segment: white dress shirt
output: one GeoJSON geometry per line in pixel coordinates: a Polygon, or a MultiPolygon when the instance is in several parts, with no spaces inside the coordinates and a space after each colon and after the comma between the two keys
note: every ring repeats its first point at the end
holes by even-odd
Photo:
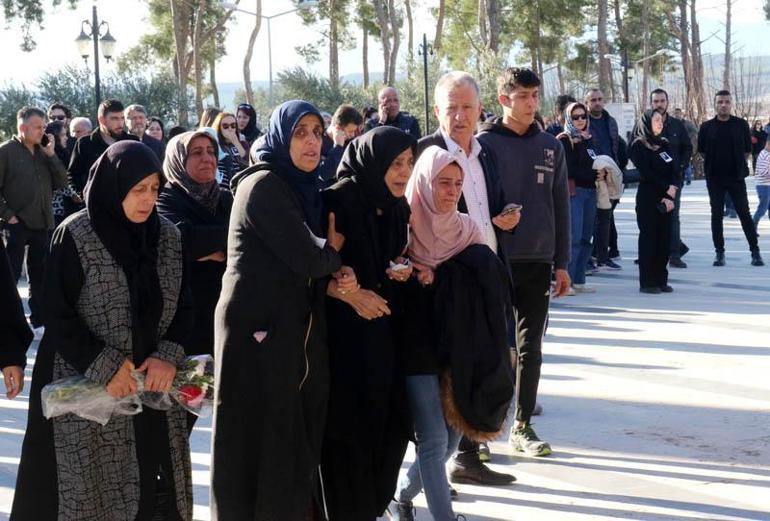
{"type": "Polygon", "coordinates": [[[488,196],[484,172],[479,157],[481,150],[481,145],[475,137],[471,137],[471,151],[469,155],[441,129],[441,134],[447,146],[447,150],[457,161],[464,173],[464,178],[462,190],[469,216],[476,222],[484,237],[486,244],[497,254],[497,240],[490,214],[488,196]]]}

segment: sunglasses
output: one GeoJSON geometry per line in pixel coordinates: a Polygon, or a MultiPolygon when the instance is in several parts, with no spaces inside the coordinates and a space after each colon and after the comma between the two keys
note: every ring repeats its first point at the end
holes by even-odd
{"type": "Polygon", "coordinates": [[[580,115],[575,115],[571,116],[571,119],[574,121],[583,120],[587,120],[587,115],[583,114],[578,114],[580,115]]]}
{"type": "Polygon", "coordinates": [[[64,115],[55,115],[50,117],[50,119],[53,121],[62,121],[66,120],[66,116],[64,115]]]}
{"type": "Polygon", "coordinates": [[[237,127],[237,123],[232,123],[230,124],[225,123],[221,124],[221,130],[227,130],[231,129],[235,130],[237,127]]]}

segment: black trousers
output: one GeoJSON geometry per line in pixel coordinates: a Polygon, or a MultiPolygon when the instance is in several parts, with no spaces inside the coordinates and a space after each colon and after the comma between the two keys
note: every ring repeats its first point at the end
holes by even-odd
{"type": "Polygon", "coordinates": [[[707,179],[707,185],[710,201],[712,238],[715,250],[719,252],[724,252],[723,220],[724,216],[725,196],[729,195],[732,201],[751,251],[759,252],[756,230],[749,208],[746,185],[744,180],[724,180],[718,179],[707,179]]]}
{"type": "Polygon", "coordinates": [[[657,207],[661,199],[655,188],[641,183],[637,191],[636,204],[637,223],[639,228],[638,249],[640,288],[664,287],[668,281],[668,272],[667,267],[670,251],[671,213],[661,213],[657,207]]]}
{"type": "Polygon", "coordinates": [[[610,257],[610,253],[618,253],[617,240],[617,231],[614,221],[614,210],[620,200],[611,200],[611,209],[597,209],[594,233],[594,255],[598,264],[606,263],[610,257]]]}
{"type": "Polygon", "coordinates": [[[614,211],[620,200],[612,200],[611,202],[612,206],[610,218],[609,248],[609,257],[612,258],[620,256],[618,245],[618,235],[614,217],[614,211]]]}
{"type": "Polygon", "coordinates": [[[516,369],[516,420],[529,422],[536,402],[542,362],[542,343],[547,321],[550,298],[550,289],[552,270],[551,264],[539,262],[511,262],[510,266],[512,275],[515,299],[514,309],[515,331],[515,345],[518,359],[516,369]]]}
{"type": "Polygon", "coordinates": [[[17,283],[21,275],[22,265],[24,261],[25,248],[27,252],[27,259],[26,264],[29,283],[29,296],[30,320],[33,326],[37,327],[43,324],[41,301],[45,260],[50,240],[49,230],[38,230],[28,229],[23,223],[19,222],[15,224],[6,224],[7,240],[6,248],[14,279],[17,283]]]}

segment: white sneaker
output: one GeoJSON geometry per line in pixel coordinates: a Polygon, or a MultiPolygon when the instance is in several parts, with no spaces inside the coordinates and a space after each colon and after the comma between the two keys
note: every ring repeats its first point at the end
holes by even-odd
{"type": "Polygon", "coordinates": [[[572,287],[575,293],[594,293],[596,292],[596,288],[592,286],[589,286],[585,284],[573,284],[573,286],[572,287]]]}
{"type": "Polygon", "coordinates": [[[571,287],[567,290],[566,296],[575,296],[576,294],[575,288],[571,287]]]}

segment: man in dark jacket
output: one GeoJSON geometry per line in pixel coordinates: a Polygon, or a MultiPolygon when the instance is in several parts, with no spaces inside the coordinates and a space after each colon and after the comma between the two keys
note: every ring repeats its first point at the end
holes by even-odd
{"type": "Polygon", "coordinates": [[[159,140],[152,137],[146,132],[148,125],[148,119],[147,112],[144,106],[137,104],[131,104],[125,110],[124,115],[127,122],[129,134],[135,136],[152,150],[158,158],[162,164],[165,157],[165,145],[159,140]]]}
{"type": "MultiPolygon", "coordinates": [[[[439,128],[434,134],[424,137],[418,142],[417,157],[427,148],[434,145],[449,151],[453,155],[464,172],[463,192],[458,207],[459,211],[470,215],[484,235],[485,243],[505,261],[500,245],[500,234],[512,230],[519,222],[519,212],[513,212],[502,215],[506,202],[493,154],[478,142],[474,135],[477,122],[481,113],[480,90],[477,82],[470,74],[453,70],[439,79],[434,90],[434,113],[439,122],[439,128]]],[[[452,462],[449,478],[454,483],[469,483],[485,485],[506,485],[516,480],[512,475],[494,472],[479,460],[479,444],[464,438],[460,444],[459,453],[452,462]]]]}
{"type": "Polygon", "coordinates": [[[710,201],[712,238],[716,253],[713,266],[725,266],[723,226],[725,195],[729,194],[733,202],[751,251],[752,265],[757,266],[764,265],[760,254],[755,226],[750,213],[745,182],[745,177],[749,174],[748,157],[751,152],[751,135],[747,121],[731,115],[732,101],[730,91],[720,89],[715,96],[716,116],[702,124],[698,136],[698,151],[704,158],[704,169],[710,201]]]}
{"type": "Polygon", "coordinates": [[[17,114],[18,135],[0,145],[0,218],[6,227],[8,255],[15,282],[20,278],[25,249],[27,249],[27,271],[29,282],[31,324],[36,328],[44,324],[39,300],[42,287],[45,257],[49,241],[49,232],[53,229],[52,194],[54,189],[64,188],[67,182],[66,173],[54,150],[55,137],[48,134],[46,146],[42,146],[46,114],[38,108],[24,107],[17,114]]]}
{"type": "Polygon", "coordinates": [[[367,131],[378,126],[389,125],[394,126],[418,139],[421,137],[420,127],[417,119],[410,115],[409,113],[400,111],[400,102],[397,90],[392,87],[385,87],[378,93],[378,114],[366,122],[365,127],[367,131]]]}
{"type": "Polygon", "coordinates": [[[571,286],[567,269],[571,250],[569,193],[566,164],[563,147],[556,138],[542,131],[534,120],[539,103],[540,79],[529,69],[508,68],[498,79],[498,99],[505,115],[482,124],[478,140],[495,154],[500,178],[507,198],[523,205],[521,222],[517,225],[515,233],[502,235],[502,248],[510,267],[514,291],[515,342],[518,355],[516,381],[516,423],[509,438],[515,450],[534,456],[544,456],[551,453],[550,444],[539,439],[529,423],[535,406],[542,362],[542,343],[551,293],[558,297],[565,295],[571,286]],[[551,289],[551,275],[555,274],[555,287],[551,289]]]}
{"type": "Polygon", "coordinates": [[[669,141],[673,161],[676,169],[677,189],[674,203],[675,207],[671,214],[670,222],[671,226],[669,266],[677,268],[687,268],[687,264],[681,260],[681,252],[687,250],[680,238],[680,217],[681,193],[684,182],[684,172],[690,161],[693,151],[692,143],[686,129],[681,120],[668,115],[668,95],[665,90],[658,88],[651,92],[650,97],[651,108],[662,115],[664,122],[663,136],[669,141]]]}
{"type": "Polygon", "coordinates": [[[138,141],[138,138],[125,132],[124,106],[119,100],[109,99],[101,103],[98,110],[98,127],[90,135],[80,138],[74,148],[68,169],[70,181],[75,189],[81,194],[87,181],[90,168],[107,148],[112,144],[118,141],[129,139],[138,141]]]}

